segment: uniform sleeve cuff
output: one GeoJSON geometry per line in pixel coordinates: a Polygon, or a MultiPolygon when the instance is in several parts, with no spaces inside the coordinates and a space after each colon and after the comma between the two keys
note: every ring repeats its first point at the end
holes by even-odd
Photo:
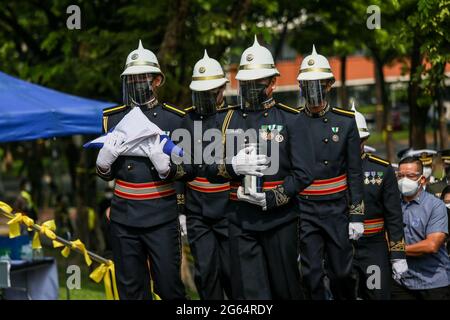
{"type": "Polygon", "coordinates": [[[390,258],[391,260],[396,259],[406,259],[406,253],[403,251],[391,251],[390,254],[390,258]]]}

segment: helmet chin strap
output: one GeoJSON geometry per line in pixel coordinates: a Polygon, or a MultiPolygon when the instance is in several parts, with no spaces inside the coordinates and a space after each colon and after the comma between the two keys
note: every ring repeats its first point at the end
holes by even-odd
{"type": "MultiPolygon", "coordinates": [[[[306,102],[305,107],[305,109],[308,115],[313,116],[317,116],[319,117],[324,115],[329,109],[329,105],[327,101],[325,99],[325,104],[321,109],[316,111],[317,110],[311,110],[311,107],[306,102]]],[[[318,110],[318,107],[312,107],[313,108],[317,108],[318,110]]]]}
{"type": "Polygon", "coordinates": [[[150,100],[143,103],[142,104],[137,102],[132,98],[130,96],[131,103],[132,101],[133,106],[139,106],[137,107],[144,106],[148,106],[146,107],[151,108],[155,106],[158,102],[155,95],[150,100]]]}

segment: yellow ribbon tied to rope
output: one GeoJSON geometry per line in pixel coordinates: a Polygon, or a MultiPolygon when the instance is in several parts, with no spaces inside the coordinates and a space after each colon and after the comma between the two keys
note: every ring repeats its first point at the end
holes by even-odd
{"type": "Polygon", "coordinates": [[[92,261],[89,255],[85,246],[81,241],[82,240],[77,239],[77,240],[71,242],[72,246],[70,247],[66,246],[62,251],[62,255],[66,258],[69,256],[71,249],[76,249],[80,251],[83,254],[87,265],[90,266],[92,263],[92,261]]]}
{"type": "MultiPolygon", "coordinates": [[[[24,215],[21,213],[16,213],[12,219],[7,222],[7,223],[9,227],[9,238],[13,238],[17,237],[21,235],[20,225],[21,223],[25,224],[28,228],[31,228],[34,224],[34,223],[33,219],[29,218],[28,216],[24,215]]],[[[3,210],[6,212],[8,211],[3,210]]]]}
{"type": "Polygon", "coordinates": [[[63,246],[63,244],[57,241],[55,232],[56,230],[56,225],[54,220],[49,220],[45,222],[40,226],[40,230],[39,232],[35,232],[33,238],[32,243],[32,247],[33,249],[37,249],[42,248],[42,246],[40,240],[40,234],[44,235],[51,240],[52,240],[53,247],[56,248],[63,246]]]}
{"type": "Polygon", "coordinates": [[[5,213],[10,214],[12,213],[12,207],[11,207],[7,204],[1,201],[0,202],[0,210],[4,211],[5,213]]]}
{"type": "Polygon", "coordinates": [[[119,297],[116,282],[115,274],[115,270],[113,262],[110,259],[107,264],[103,263],[99,266],[90,274],[90,278],[97,283],[103,280],[105,289],[106,299],[109,300],[119,300],[119,297]]]}

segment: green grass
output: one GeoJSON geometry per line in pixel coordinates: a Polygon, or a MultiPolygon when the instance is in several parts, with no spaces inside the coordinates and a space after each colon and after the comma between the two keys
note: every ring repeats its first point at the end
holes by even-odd
{"type": "MultiPolygon", "coordinates": [[[[384,143],[385,139],[385,135],[381,132],[371,131],[369,139],[367,143],[370,145],[380,144],[384,143]]],[[[409,136],[409,132],[407,130],[403,130],[401,131],[397,131],[393,132],[393,140],[395,141],[404,140],[408,140],[409,136]]]]}
{"type": "Polygon", "coordinates": [[[360,106],[357,108],[358,112],[359,112],[365,115],[373,113],[377,112],[376,111],[376,105],[363,105],[365,106],[360,106]]]}
{"type": "Polygon", "coordinates": [[[90,271],[79,253],[72,252],[70,256],[67,259],[61,256],[59,249],[45,248],[45,256],[52,256],[56,258],[58,271],[59,291],[59,300],[67,300],[68,298],[71,300],[105,300],[106,298],[103,281],[98,284],[89,278],[90,274],[98,264],[94,263],[90,271]],[[75,289],[69,290],[69,298],[68,296],[66,286],[67,278],[71,275],[66,273],[68,265],[76,265],[80,267],[81,275],[80,289],[75,289]]]}
{"type": "MultiPolygon", "coordinates": [[[[105,300],[106,298],[103,281],[97,284],[93,280],[89,278],[90,273],[99,265],[94,262],[91,268],[87,267],[82,256],[77,253],[73,252],[71,254],[67,259],[61,256],[60,251],[61,250],[45,247],[45,256],[52,256],[56,258],[58,270],[59,290],[59,300],[67,300],[68,298],[71,300],[105,300]],[[67,268],[70,264],[79,266],[81,270],[81,278],[80,289],[75,289],[69,290],[69,298],[67,295],[66,283],[69,276],[66,272],[67,268]]],[[[194,300],[198,300],[199,298],[198,294],[195,289],[185,285],[186,293],[189,299],[194,300]]],[[[193,260],[188,250],[188,260],[190,265],[192,266],[193,260]]]]}
{"type": "MultiPolygon", "coordinates": [[[[105,294],[103,288],[103,283],[97,284],[93,283],[94,287],[89,283],[85,282],[86,283],[82,283],[82,288],[78,290],[74,289],[69,291],[69,300],[105,300],[105,294]],[[101,289],[101,291],[98,290],[101,289]]],[[[59,300],[68,300],[66,287],[64,283],[60,283],[59,292],[59,300]]]]}

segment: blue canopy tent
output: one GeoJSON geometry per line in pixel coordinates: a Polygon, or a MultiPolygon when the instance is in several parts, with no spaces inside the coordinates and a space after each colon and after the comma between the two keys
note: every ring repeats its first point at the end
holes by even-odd
{"type": "Polygon", "coordinates": [[[34,84],[21,80],[0,72],[0,142],[22,141],[78,134],[101,134],[102,109],[115,105],[114,103],[105,102],[82,98],[72,95],[63,93],[34,84]]]}

